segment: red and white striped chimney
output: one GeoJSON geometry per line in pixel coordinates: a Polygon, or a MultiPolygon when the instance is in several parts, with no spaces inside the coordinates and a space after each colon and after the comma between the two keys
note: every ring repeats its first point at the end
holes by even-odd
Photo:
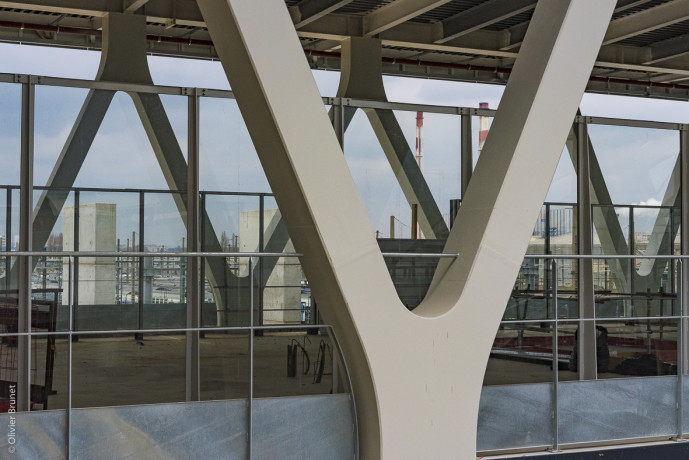
{"type": "MultiPolygon", "coordinates": [[[[479,144],[478,149],[480,153],[485,143],[489,130],[489,117],[484,116],[480,116],[479,121],[479,144]]],[[[490,105],[486,102],[482,102],[478,104],[480,109],[488,109],[490,105]]]]}

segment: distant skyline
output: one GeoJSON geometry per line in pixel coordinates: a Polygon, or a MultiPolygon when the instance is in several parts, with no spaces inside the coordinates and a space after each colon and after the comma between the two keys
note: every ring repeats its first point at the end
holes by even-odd
{"type": "MultiPolygon", "coordinates": [[[[614,202],[622,204],[660,203],[679,149],[678,132],[598,126],[591,126],[590,135],[614,202]]],[[[77,179],[77,186],[132,188],[168,188],[130,98],[118,92],[77,179]]],[[[235,101],[203,98],[201,109],[201,188],[207,190],[270,192],[269,187],[235,101]]],[[[359,111],[345,137],[345,156],[370,218],[372,229],[388,234],[390,214],[407,223],[410,218],[409,208],[364,114],[359,111]]],[[[34,185],[44,185],[81,107],[87,90],[38,86],[36,91],[35,166],[34,185]]],[[[425,174],[442,214],[448,213],[450,199],[459,197],[459,116],[427,114],[424,128],[425,174]]],[[[0,72],[37,74],[71,78],[93,79],[98,67],[101,52],[0,43],[0,72]]],[[[384,77],[388,100],[428,104],[477,107],[480,102],[488,102],[491,108],[497,108],[504,86],[411,78],[384,77]]],[[[581,103],[582,114],[588,115],[685,123],[689,122],[689,103],[685,102],[586,94],[581,103]]],[[[149,63],[155,84],[230,89],[220,62],[150,56],[149,63]]],[[[19,167],[19,125],[20,93],[18,85],[1,84],[0,89],[0,156],[7,167],[0,169],[0,184],[17,184],[19,167]]],[[[546,200],[571,202],[576,200],[576,177],[570,159],[563,154],[546,200]]],[[[217,231],[235,232],[239,212],[251,208],[255,204],[217,198],[209,207],[217,231]]],[[[159,212],[160,242],[150,242],[173,246],[184,229],[175,207],[166,201],[151,208],[159,212]]],[[[186,152],[186,97],[162,96],[163,101],[182,151],[186,152]]],[[[323,96],[334,96],[339,82],[339,72],[314,71],[313,76],[323,96]]],[[[414,112],[396,112],[409,145],[413,146],[415,134],[414,112]]],[[[118,210],[118,234],[134,224],[129,207],[122,204],[118,210]]],[[[398,229],[409,234],[409,226],[398,229]]]]}

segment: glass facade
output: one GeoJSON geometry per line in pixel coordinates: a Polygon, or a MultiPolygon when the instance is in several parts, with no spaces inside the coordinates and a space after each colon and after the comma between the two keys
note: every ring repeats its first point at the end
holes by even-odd
{"type": "MultiPolygon", "coordinates": [[[[0,189],[0,293],[0,413],[8,411],[10,386],[28,378],[32,388],[19,409],[23,417],[35,416],[36,430],[54,439],[55,451],[90,452],[88,425],[97,420],[125,420],[128,427],[154,437],[164,430],[140,425],[147,417],[182,410],[211,432],[227,438],[226,453],[272,452],[270,430],[282,430],[270,416],[279,412],[283,424],[310,404],[338,419],[320,423],[320,428],[355,422],[348,373],[333,330],[321,316],[237,105],[228,93],[208,98],[158,90],[176,146],[172,156],[140,122],[136,107],[124,91],[108,95],[110,109],[93,135],[69,134],[81,104],[91,96],[88,89],[36,85],[33,247],[30,287],[19,283],[19,255],[21,202],[19,173],[21,84],[0,84],[4,107],[17,113],[0,125],[2,167],[0,189]],[[187,177],[174,168],[189,160],[187,98],[200,97],[199,190],[185,188],[187,177]],[[89,155],[69,163],[75,170],[72,180],[50,182],[70,143],[89,155]],[[189,242],[190,195],[198,199],[198,245],[189,242]],[[19,317],[21,290],[31,292],[31,324],[22,326],[19,317]],[[229,427],[213,426],[213,416],[241,420],[229,427]]],[[[686,312],[681,293],[685,260],[681,255],[679,186],[672,179],[678,159],[679,132],[673,124],[664,129],[610,125],[608,120],[587,120],[595,161],[591,163],[591,202],[581,202],[575,173],[576,151],[568,144],[533,229],[529,246],[497,332],[486,370],[479,422],[478,451],[487,452],[681,436],[689,423],[681,423],[689,404],[686,388],[686,312]],[[649,151],[659,152],[658,166],[639,173],[635,162],[649,151]],[[628,194],[629,182],[638,185],[638,195],[628,194]],[[591,430],[593,423],[606,423],[606,430],[591,430]]],[[[403,306],[412,310],[424,299],[462,197],[462,165],[479,159],[479,117],[469,109],[386,103],[381,109],[349,100],[347,109],[358,108],[342,136],[345,157],[383,253],[420,253],[419,257],[386,256],[386,263],[403,306]],[[425,235],[419,215],[430,211],[413,202],[426,186],[442,218],[438,239],[425,235]],[[420,164],[425,184],[410,182],[398,161],[420,164]],[[462,128],[462,117],[470,117],[471,126],[462,128]]],[[[26,455],[43,454],[45,446],[27,445],[26,455]]]]}

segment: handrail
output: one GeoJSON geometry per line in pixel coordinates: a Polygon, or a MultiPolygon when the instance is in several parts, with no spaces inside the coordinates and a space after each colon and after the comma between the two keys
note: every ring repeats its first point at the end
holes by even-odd
{"type": "Polygon", "coordinates": [[[523,257],[527,259],[580,259],[584,260],[589,259],[627,259],[631,260],[638,259],[663,259],[667,260],[682,259],[689,259],[689,255],[629,255],[583,254],[528,254],[523,257]]]}
{"type": "MultiPolygon", "coordinates": [[[[264,257],[302,257],[304,253],[258,252],[165,252],[154,252],[94,251],[12,251],[8,252],[0,252],[0,257],[113,257],[159,257],[166,258],[189,257],[242,257],[251,258],[255,257],[259,258],[264,257]]],[[[380,253],[384,257],[413,258],[456,258],[459,254],[433,253],[380,253]]]]}

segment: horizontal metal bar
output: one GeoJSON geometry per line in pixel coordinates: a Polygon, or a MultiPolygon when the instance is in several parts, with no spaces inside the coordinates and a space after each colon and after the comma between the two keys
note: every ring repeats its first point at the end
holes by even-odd
{"type": "Polygon", "coordinates": [[[682,130],[686,125],[675,123],[638,120],[634,120],[615,118],[600,117],[584,116],[577,116],[575,119],[576,122],[584,122],[588,124],[631,127],[656,129],[671,130],[682,130]]]}
{"type": "Polygon", "coordinates": [[[679,320],[684,318],[688,318],[688,316],[656,316],[654,317],[608,317],[586,318],[572,318],[546,319],[516,320],[504,320],[499,324],[544,324],[542,323],[553,324],[558,323],[558,325],[565,324],[569,322],[573,323],[586,322],[611,322],[613,321],[620,322],[636,320],[642,321],[646,320],[679,320]]]}
{"type": "Polygon", "coordinates": [[[460,254],[449,253],[451,254],[441,253],[398,253],[386,252],[381,254],[383,257],[398,258],[457,258],[460,254]]]}
{"type": "MultiPolygon", "coordinates": [[[[595,204],[591,206],[593,209],[600,208],[622,208],[645,209],[663,209],[667,210],[674,209],[680,210],[678,206],[657,205],[658,206],[650,205],[641,205],[619,204],[605,204],[603,205],[599,204],[595,204]]],[[[572,203],[571,206],[576,206],[576,204],[572,203]]]]}
{"type": "MultiPolygon", "coordinates": [[[[36,331],[20,333],[0,333],[0,337],[9,337],[28,336],[39,337],[43,336],[104,335],[113,335],[120,334],[131,335],[136,333],[159,334],[194,332],[225,332],[261,330],[268,331],[272,330],[283,331],[300,331],[324,328],[332,330],[332,325],[311,325],[283,324],[280,325],[244,326],[180,328],[136,329],[125,329],[107,330],[61,331],[48,332],[36,331]]],[[[656,317],[584,318],[537,319],[525,320],[505,320],[500,322],[501,325],[538,324],[554,324],[563,325],[585,322],[601,322],[605,323],[618,322],[659,320],[666,321],[673,320],[677,321],[688,318],[689,316],[660,316],[656,317]]]]}
{"type": "Polygon", "coordinates": [[[99,81],[80,79],[43,76],[37,76],[21,74],[0,73],[0,83],[19,83],[30,80],[34,81],[38,85],[58,87],[78,88],[142,93],[183,96],[196,95],[204,97],[234,99],[234,93],[229,90],[153,85],[117,82],[99,81]]]}
{"type": "Polygon", "coordinates": [[[168,258],[191,257],[240,257],[244,258],[261,257],[300,257],[304,255],[300,253],[242,252],[180,252],[176,253],[132,252],[103,251],[99,252],[75,251],[57,251],[53,252],[23,251],[15,251],[11,252],[0,252],[0,257],[26,257],[30,256],[51,257],[73,257],[77,258],[84,257],[155,257],[168,258]]]}
{"type": "MultiPolygon", "coordinates": [[[[47,190],[54,191],[112,193],[131,193],[184,194],[186,190],[154,189],[128,188],[108,188],[86,187],[58,187],[38,186],[38,185],[33,188],[40,191],[47,190]]],[[[221,191],[200,190],[200,193],[209,196],[234,196],[273,197],[274,193],[261,192],[221,191]]],[[[592,208],[623,208],[646,209],[680,209],[675,206],[651,205],[623,204],[593,204],[592,208]]],[[[544,202],[543,206],[575,207],[578,203],[566,202],[544,202]]],[[[0,184],[0,189],[19,190],[20,185],[0,184]]]]}
{"type": "MultiPolygon", "coordinates": [[[[460,115],[462,107],[442,106],[423,104],[403,103],[379,101],[360,99],[343,98],[342,101],[342,105],[350,107],[362,108],[381,109],[396,110],[403,111],[432,113],[454,115],[460,115]]],[[[332,102],[336,102],[338,98],[332,98],[332,102]]]]}
{"type": "MultiPolygon", "coordinates": [[[[8,83],[15,84],[28,81],[32,81],[39,85],[49,86],[93,89],[183,96],[196,95],[203,97],[234,99],[235,97],[231,90],[166,86],[98,81],[79,79],[7,73],[0,73],[0,83],[8,83]]],[[[493,109],[480,109],[468,107],[459,107],[377,101],[358,99],[330,97],[322,97],[323,103],[329,105],[340,104],[351,107],[411,111],[420,111],[431,113],[459,115],[464,114],[492,117],[497,111],[493,109]]],[[[685,130],[689,128],[686,124],[585,116],[577,116],[576,120],[594,124],[673,130],[685,130]]]]}
{"type": "MultiPolygon", "coordinates": [[[[77,192],[112,193],[132,193],[181,194],[188,193],[184,190],[156,189],[124,188],[108,188],[86,187],[60,187],[34,186],[34,190],[44,191],[42,190],[77,192]]],[[[217,191],[210,191],[200,190],[199,193],[208,195],[237,196],[270,197],[274,196],[274,193],[260,192],[217,191]]],[[[2,184],[0,189],[19,190],[20,185],[10,185],[2,184]]]]}
{"type": "Polygon", "coordinates": [[[689,255],[586,255],[546,254],[540,255],[528,254],[523,257],[526,259],[592,259],[658,259],[664,260],[683,259],[689,259],[689,255]]]}
{"type": "Polygon", "coordinates": [[[332,330],[332,326],[326,325],[305,325],[285,324],[283,325],[241,326],[229,327],[208,327],[186,328],[143,329],[94,330],[76,331],[69,330],[48,332],[36,331],[20,333],[0,333],[0,337],[7,337],[30,336],[34,337],[47,336],[97,335],[107,335],[124,334],[129,335],[137,333],[158,334],[172,333],[201,332],[223,332],[242,331],[265,330],[263,331],[277,330],[281,331],[288,330],[308,330],[324,328],[332,330]]]}
{"type": "MultiPolygon", "coordinates": [[[[173,253],[135,252],[125,252],[109,251],[93,252],[57,251],[53,252],[39,251],[13,251],[11,252],[0,252],[0,257],[26,257],[30,256],[51,257],[156,257],[167,258],[190,257],[240,257],[244,258],[255,257],[302,257],[303,253],[280,253],[258,252],[183,252],[173,253]]],[[[383,257],[410,258],[456,258],[459,254],[417,253],[381,253],[383,257]]]]}

